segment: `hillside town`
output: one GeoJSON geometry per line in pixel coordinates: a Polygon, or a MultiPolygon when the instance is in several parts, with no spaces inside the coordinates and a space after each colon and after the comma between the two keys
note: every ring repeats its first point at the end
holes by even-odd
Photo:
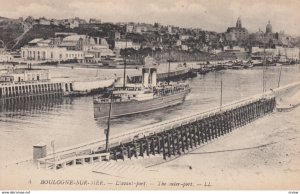
{"type": "Polygon", "coordinates": [[[263,60],[281,62],[294,62],[299,60],[299,54],[300,38],[290,36],[279,29],[273,30],[271,21],[266,21],[266,25],[265,29],[260,29],[256,32],[248,32],[247,25],[242,22],[242,18],[238,17],[235,26],[228,25],[229,27],[222,32],[214,32],[199,28],[183,28],[176,26],[166,25],[162,25],[158,23],[151,24],[130,22],[126,23],[107,23],[95,18],[91,18],[87,21],[78,17],[67,19],[49,19],[44,17],[36,18],[29,16],[26,18],[12,19],[4,18],[0,18],[0,31],[6,31],[0,34],[0,62],[12,62],[26,63],[30,61],[41,63],[79,63],[103,65],[112,65],[123,64],[125,56],[128,64],[139,65],[145,56],[150,55],[160,62],[165,62],[169,60],[182,62],[191,61],[240,60],[263,60]]]}
{"type": "Polygon", "coordinates": [[[5,189],[2,193],[29,193],[33,190],[71,190],[82,189],[95,190],[235,190],[240,189],[287,190],[288,194],[298,194],[300,174],[300,51],[299,14],[300,0],[232,0],[228,1],[212,0],[61,0],[11,0],[0,3],[0,189],[5,189]]]}

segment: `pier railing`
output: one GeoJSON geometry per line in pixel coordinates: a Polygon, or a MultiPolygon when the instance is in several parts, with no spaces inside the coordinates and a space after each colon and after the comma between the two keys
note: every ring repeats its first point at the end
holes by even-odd
{"type": "Polygon", "coordinates": [[[108,161],[109,159],[109,153],[101,153],[99,154],[93,154],[77,155],[65,158],[57,159],[58,158],[46,159],[38,159],[37,162],[38,168],[53,169],[65,168],[65,167],[73,165],[82,164],[82,165],[87,164],[85,163],[91,164],[95,162],[108,161]]]}

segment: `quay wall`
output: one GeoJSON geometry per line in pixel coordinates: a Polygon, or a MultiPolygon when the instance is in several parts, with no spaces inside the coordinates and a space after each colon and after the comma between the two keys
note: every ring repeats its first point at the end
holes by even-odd
{"type": "Polygon", "coordinates": [[[76,81],[40,81],[24,82],[4,83],[0,83],[0,99],[16,98],[41,95],[48,94],[53,94],[60,93],[65,96],[71,96],[78,93],[87,94],[93,90],[101,88],[108,87],[112,85],[114,81],[112,78],[108,80],[98,80],[76,81]]]}
{"type": "Polygon", "coordinates": [[[62,93],[45,93],[47,94],[43,94],[31,96],[25,96],[14,98],[10,98],[0,99],[0,114],[6,114],[8,113],[13,115],[14,114],[24,113],[28,114],[29,111],[31,115],[32,114],[38,114],[42,111],[49,111],[53,110],[54,105],[59,105],[63,103],[63,97],[62,93]]]}
{"type": "Polygon", "coordinates": [[[61,83],[57,82],[53,82],[43,81],[38,82],[34,81],[36,82],[27,82],[7,83],[1,83],[0,86],[0,99],[15,98],[27,96],[33,96],[50,93],[60,93],[64,92],[64,85],[61,83]]]}

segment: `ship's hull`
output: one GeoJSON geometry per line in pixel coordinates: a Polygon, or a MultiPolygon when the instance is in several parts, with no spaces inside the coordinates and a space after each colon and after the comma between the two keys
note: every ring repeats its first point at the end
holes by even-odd
{"type": "MultiPolygon", "coordinates": [[[[118,102],[114,102],[112,105],[111,117],[117,117],[134,114],[146,112],[160,109],[171,106],[177,105],[183,103],[186,95],[190,92],[190,88],[182,92],[164,96],[155,98],[150,100],[138,101],[118,102]]],[[[110,103],[102,103],[94,102],[94,117],[97,118],[104,118],[108,117],[110,105],[110,103]]]]}

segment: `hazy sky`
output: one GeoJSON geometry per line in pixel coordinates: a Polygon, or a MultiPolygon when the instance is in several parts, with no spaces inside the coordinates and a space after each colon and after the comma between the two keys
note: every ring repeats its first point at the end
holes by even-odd
{"type": "Polygon", "coordinates": [[[152,23],[156,22],[184,27],[192,27],[221,32],[225,32],[228,26],[234,26],[238,15],[242,20],[243,26],[247,28],[250,32],[256,32],[260,27],[263,31],[269,19],[271,21],[274,31],[278,31],[283,30],[287,33],[294,35],[300,35],[300,0],[85,0],[0,0],[0,16],[13,18],[24,17],[30,15],[36,17],[44,16],[48,18],[68,18],[77,16],[85,19],[94,18],[99,18],[104,22],[128,22],[128,21],[152,23]]]}

